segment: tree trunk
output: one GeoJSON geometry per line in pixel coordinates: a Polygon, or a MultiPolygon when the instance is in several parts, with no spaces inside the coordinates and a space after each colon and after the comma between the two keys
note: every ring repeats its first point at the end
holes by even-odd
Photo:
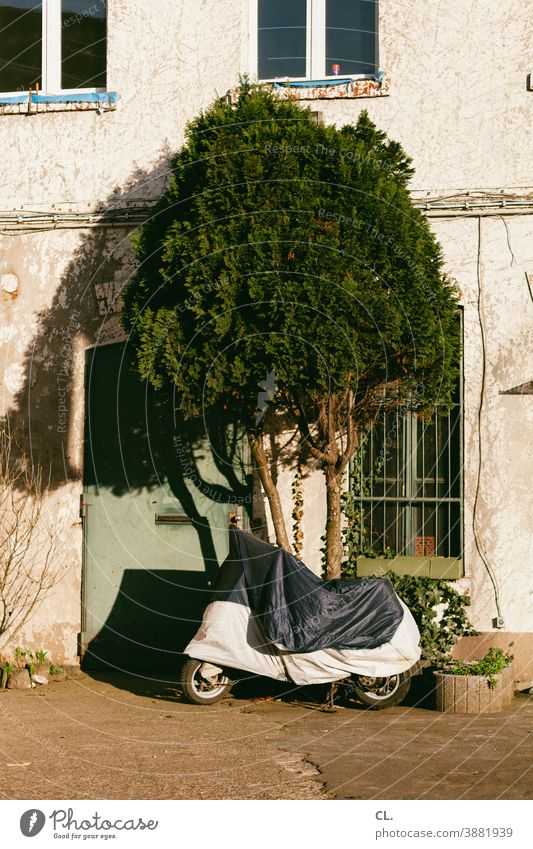
{"type": "Polygon", "coordinates": [[[327,507],[326,538],[326,573],[324,577],[328,580],[341,578],[341,566],[343,554],[341,531],[341,499],[343,472],[338,472],[334,465],[326,465],[323,469],[326,481],[327,507]]]}
{"type": "Polygon", "coordinates": [[[280,496],[271,474],[266,453],[265,453],[262,441],[262,436],[256,434],[252,431],[248,431],[248,439],[254,462],[263,488],[268,500],[275,532],[277,544],[286,550],[292,553],[283,515],[280,496]]]}

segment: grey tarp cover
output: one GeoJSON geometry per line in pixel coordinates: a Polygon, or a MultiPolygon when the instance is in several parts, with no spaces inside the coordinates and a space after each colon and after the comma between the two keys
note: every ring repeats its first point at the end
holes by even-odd
{"type": "Polygon", "coordinates": [[[348,649],[375,648],[391,640],[402,620],[404,611],[389,581],[379,578],[368,578],[325,582],[291,554],[232,527],[230,531],[230,548],[228,557],[221,567],[213,587],[212,601],[229,601],[247,606],[258,621],[269,640],[279,647],[294,653],[311,652],[327,648],[348,649]]]}

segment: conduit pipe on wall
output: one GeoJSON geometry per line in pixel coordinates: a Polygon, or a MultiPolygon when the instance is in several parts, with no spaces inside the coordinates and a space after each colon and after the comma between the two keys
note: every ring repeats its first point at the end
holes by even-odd
{"type": "MultiPolygon", "coordinates": [[[[148,218],[155,208],[156,201],[125,208],[87,212],[62,212],[58,211],[36,212],[9,210],[0,211],[0,231],[5,233],[25,231],[48,231],[56,229],[73,229],[99,227],[138,226],[148,218]]],[[[433,200],[414,198],[412,203],[429,218],[463,218],[495,216],[533,215],[533,202],[532,198],[510,199],[493,199],[473,198],[469,196],[461,199],[433,200]]]]}
{"type": "Polygon", "coordinates": [[[483,321],[482,300],[482,216],[478,215],[477,277],[477,309],[481,341],[482,363],[482,369],[480,393],[477,415],[478,461],[477,477],[472,516],[472,529],[475,546],[480,558],[489,577],[493,591],[497,616],[493,622],[493,626],[501,630],[504,626],[504,620],[500,602],[499,588],[497,578],[493,568],[481,544],[477,529],[477,520],[483,462],[482,445],[482,418],[485,396],[486,366],[486,355],[485,332],[483,321]]]}

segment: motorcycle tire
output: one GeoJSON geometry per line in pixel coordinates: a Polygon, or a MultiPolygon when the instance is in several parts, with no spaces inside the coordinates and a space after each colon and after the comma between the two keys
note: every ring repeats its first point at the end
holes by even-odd
{"type": "Polygon", "coordinates": [[[185,699],[192,704],[204,705],[213,704],[228,696],[233,684],[228,677],[222,674],[208,678],[203,678],[200,671],[204,662],[202,660],[190,659],[183,664],[180,681],[182,693],[185,699]]]}
{"type": "Polygon", "coordinates": [[[405,699],[410,689],[411,683],[410,671],[391,676],[380,678],[373,678],[366,676],[352,676],[350,689],[357,699],[368,708],[374,710],[379,710],[398,705],[405,699]]]}

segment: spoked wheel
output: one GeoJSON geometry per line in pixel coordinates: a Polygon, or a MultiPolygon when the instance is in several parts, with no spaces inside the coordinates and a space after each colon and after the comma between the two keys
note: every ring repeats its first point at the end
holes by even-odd
{"type": "Polygon", "coordinates": [[[410,671],[387,677],[352,676],[350,689],[355,695],[357,699],[371,709],[378,710],[400,704],[408,694],[411,683],[410,671]]]}
{"type": "Polygon", "coordinates": [[[212,704],[220,700],[229,694],[233,683],[227,676],[222,673],[210,675],[208,665],[201,660],[189,659],[183,666],[181,674],[181,686],[182,692],[187,701],[196,704],[212,704]],[[202,668],[204,664],[207,669],[207,673],[202,674],[202,668]]]}

